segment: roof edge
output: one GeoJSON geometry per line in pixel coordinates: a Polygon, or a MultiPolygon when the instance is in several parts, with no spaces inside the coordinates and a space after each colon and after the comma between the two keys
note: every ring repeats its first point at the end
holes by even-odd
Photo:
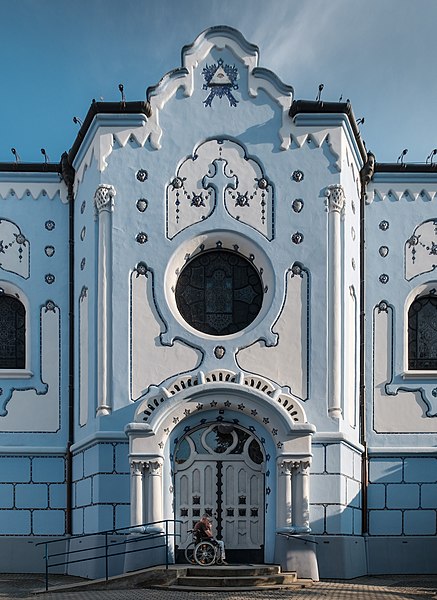
{"type": "Polygon", "coordinates": [[[437,174],[437,164],[423,163],[381,163],[375,162],[375,174],[378,173],[426,173],[437,174]]]}
{"type": "Polygon", "coordinates": [[[68,157],[70,164],[72,164],[89,129],[94,118],[98,114],[143,114],[147,117],[151,117],[151,112],[150,103],[143,101],[119,102],[99,102],[93,101],[83,122],[71,148],[68,153],[68,157]]]}
{"type": "Polygon", "coordinates": [[[327,102],[319,101],[295,100],[292,104],[289,111],[289,117],[294,118],[298,113],[321,114],[337,114],[341,113],[345,114],[348,119],[362,158],[365,164],[367,160],[368,152],[361,137],[361,134],[357,125],[355,116],[353,112],[351,104],[348,102],[327,102]]]}
{"type": "Polygon", "coordinates": [[[24,173],[28,172],[39,173],[56,173],[61,174],[61,163],[39,163],[7,162],[0,162],[0,172],[9,172],[24,173]]]}

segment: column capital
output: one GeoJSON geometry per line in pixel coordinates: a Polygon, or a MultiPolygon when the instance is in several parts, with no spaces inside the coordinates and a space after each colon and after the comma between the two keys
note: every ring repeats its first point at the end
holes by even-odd
{"type": "Polygon", "coordinates": [[[116,193],[114,186],[107,184],[100,184],[97,188],[94,197],[94,202],[98,213],[101,213],[103,211],[112,212],[114,208],[114,200],[116,193]]]}
{"type": "Polygon", "coordinates": [[[144,461],[138,460],[132,460],[130,463],[130,467],[132,475],[136,476],[140,476],[142,475],[144,471],[145,465],[144,461]]]}
{"type": "Polygon", "coordinates": [[[280,468],[284,473],[288,473],[292,474],[294,472],[298,471],[302,472],[310,467],[310,461],[305,459],[306,460],[302,460],[290,458],[288,459],[282,459],[278,464],[280,468]]]}
{"type": "Polygon", "coordinates": [[[152,476],[161,476],[162,466],[162,461],[160,461],[156,459],[152,460],[147,460],[144,462],[145,470],[152,476]]]}
{"type": "Polygon", "coordinates": [[[340,213],[343,211],[345,202],[345,196],[343,187],[339,184],[335,184],[330,186],[326,190],[326,195],[328,199],[328,204],[329,212],[335,212],[340,213]]]}

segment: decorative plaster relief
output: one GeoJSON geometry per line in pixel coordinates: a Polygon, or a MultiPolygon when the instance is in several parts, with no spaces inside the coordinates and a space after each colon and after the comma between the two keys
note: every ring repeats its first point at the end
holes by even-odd
{"type": "Polygon", "coordinates": [[[383,200],[394,201],[399,201],[403,200],[412,201],[422,200],[427,202],[432,201],[436,197],[437,191],[417,187],[414,189],[405,189],[401,188],[395,189],[392,188],[382,189],[378,187],[371,192],[369,191],[366,196],[366,204],[371,204],[374,200],[385,201],[383,200]]]}
{"type": "MultiPolygon", "coordinates": [[[[153,421],[155,415],[164,403],[175,404],[171,401],[176,394],[189,390],[191,396],[198,390],[194,389],[201,386],[204,391],[210,385],[216,389],[219,397],[219,383],[226,384],[226,389],[235,386],[235,390],[244,389],[249,392],[251,388],[271,403],[281,407],[294,424],[302,424],[307,423],[305,412],[297,399],[263,377],[255,376],[241,372],[237,373],[227,370],[217,370],[206,373],[200,372],[170,381],[160,388],[151,388],[147,398],[142,401],[136,412],[136,421],[142,423],[153,421]]],[[[252,402],[245,403],[239,394],[225,394],[223,398],[209,398],[203,402],[199,400],[189,409],[184,408],[183,416],[176,420],[173,416],[173,423],[175,424],[191,413],[218,408],[232,409],[249,415],[264,425],[271,424],[265,412],[259,412],[254,406],[252,402]]],[[[276,436],[278,432],[272,429],[272,436],[276,436]]],[[[170,430],[163,432],[169,436],[170,430]]]]}
{"type": "Polygon", "coordinates": [[[385,301],[381,301],[378,306],[374,308],[373,318],[373,428],[376,433],[435,433],[435,421],[427,417],[437,417],[437,399],[434,395],[435,381],[431,380],[427,384],[423,381],[410,383],[403,381],[402,384],[393,383],[394,378],[393,367],[394,361],[393,350],[393,308],[385,301]]]}
{"type": "Polygon", "coordinates": [[[437,267],[437,220],[433,219],[422,223],[414,229],[413,233],[406,242],[404,247],[405,265],[405,277],[408,281],[421,274],[432,271],[437,267]]]}
{"type": "Polygon", "coordinates": [[[192,157],[187,158],[178,169],[175,177],[167,188],[167,236],[171,239],[184,229],[207,218],[213,213],[218,202],[222,203],[231,217],[252,227],[261,233],[270,241],[273,237],[273,204],[274,196],[273,187],[264,174],[261,165],[254,159],[248,157],[243,146],[232,141],[224,139],[207,141],[198,146],[192,157]]]}
{"type": "MultiPolygon", "coordinates": [[[[34,200],[45,198],[52,200],[58,195],[65,205],[68,201],[68,190],[66,184],[60,180],[60,175],[52,174],[53,181],[29,182],[28,180],[24,181],[17,181],[13,183],[10,181],[0,181],[0,199],[6,199],[13,197],[19,200],[28,197],[34,200]]],[[[13,178],[21,176],[13,173],[13,178]]],[[[51,177],[48,173],[45,177],[51,177]]]]}
{"type": "MultiPolygon", "coordinates": [[[[200,34],[191,46],[186,46],[182,52],[182,68],[173,71],[164,76],[158,85],[148,90],[148,98],[151,108],[151,115],[147,124],[147,128],[152,147],[160,149],[163,132],[159,123],[159,114],[169,100],[181,89],[186,98],[193,95],[195,81],[194,72],[210,55],[212,59],[212,51],[227,48],[232,51],[238,62],[242,63],[247,69],[248,94],[253,97],[257,97],[260,89],[264,92],[278,104],[282,112],[282,124],[278,133],[281,141],[281,149],[287,149],[290,144],[290,136],[292,124],[288,114],[293,98],[293,92],[292,88],[283,84],[276,75],[266,69],[257,67],[258,59],[258,48],[248,43],[238,31],[229,27],[213,27],[200,34]]],[[[223,71],[218,72],[228,78],[229,84],[226,90],[220,85],[222,95],[226,95],[231,105],[236,100],[229,88],[235,90],[236,82],[235,67],[230,67],[230,71],[226,72],[225,65],[222,65],[223,71]]],[[[211,74],[211,67],[205,66],[207,77],[214,77],[217,71],[211,74]]],[[[208,89],[211,90],[210,81],[206,83],[208,89]]],[[[206,101],[210,103],[213,98],[208,97],[206,101]]]]}
{"type": "MultiPolygon", "coordinates": [[[[60,309],[50,299],[41,309],[40,315],[41,337],[41,379],[42,385],[30,382],[30,387],[20,389],[13,387],[8,394],[1,398],[3,402],[0,412],[0,427],[2,432],[12,432],[16,433],[25,432],[33,433],[56,432],[60,429],[60,309]]],[[[40,379],[36,374],[34,379],[40,379]]]]}
{"type": "Polygon", "coordinates": [[[340,184],[335,184],[326,189],[326,195],[328,198],[328,207],[330,212],[336,212],[342,214],[344,210],[345,200],[345,196],[343,188],[340,184]]]}
{"type": "Polygon", "coordinates": [[[140,263],[131,274],[130,368],[131,390],[131,400],[137,400],[151,383],[158,384],[175,373],[176,365],[179,372],[189,371],[199,366],[200,362],[200,353],[176,340],[172,346],[162,346],[160,339],[160,334],[166,327],[156,307],[153,288],[153,274],[144,263],[140,263]],[[149,358],[153,356],[153,361],[149,358]]]}
{"type": "Polygon", "coordinates": [[[233,65],[225,64],[223,60],[219,59],[216,64],[206,65],[202,72],[205,83],[202,88],[208,91],[209,95],[204,101],[205,107],[211,107],[213,99],[217,96],[221,99],[223,96],[227,97],[230,107],[236,107],[239,101],[234,96],[233,91],[238,90],[238,85],[236,82],[239,77],[238,69],[233,65]]]}
{"type": "Polygon", "coordinates": [[[9,220],[4,219],[0,219],[0,267],[2,270],[14,273],[26,279],[30,277],[30,242],[25,237],[17,225],[9,220]]]}
{"type": "Polygon", "coordinates": [[[277,344],[268,348],[263,341],[259,341],[249,347],[241,349],[236,356],[236,360],[239,367],[248,372],[257,373],[262,369],[262,374],[282,385],[290,388],[295,396],[303,400],[308,399],[309,377],[309,312],[308,308],[309,292],[309,280],[307,271],[297,263],[286,273],[286,288],[284,302],[279,317],[272,327],[272,331],[277,335],[277,344]]]}

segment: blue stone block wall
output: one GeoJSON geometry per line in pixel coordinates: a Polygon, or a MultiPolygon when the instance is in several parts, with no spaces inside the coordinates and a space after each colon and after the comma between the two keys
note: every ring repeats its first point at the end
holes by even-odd
{"type": "Polygon", "coordinates": [[[65,457],[44,455],[33,456],[27,455],[1,455],[0,460],[0,530],[2,536],[61,536],[65,534],[66,485],[65,474],[65,457]]]}
{"type": "Polygon", "coordinates": [[[73,454],[73,532],[77,534],[111,530],[130,526],[130,482],[128,456],[128,442],[96,442],[73,454]]]}
{"type": "Polygon", "coordinates": [[[335,443],[314,443],[310,482],[310,524],[312,532],[317,535],[360,535],[362,530],[361,501],[361,454],[348,445],[335,443]]]}
{"type": "Polygon", "coordinates": [[[425,456],[390,457],[371,458],[369,466],[369,482],[368,501],[369,535],[374,536],[435,536],[437,531],[437,458],[425,456]]]}

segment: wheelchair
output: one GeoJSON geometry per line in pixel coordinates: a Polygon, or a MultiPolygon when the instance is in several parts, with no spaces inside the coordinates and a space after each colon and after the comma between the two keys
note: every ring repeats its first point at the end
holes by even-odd
{"type": "Polygon", "coordinates": [[[190,530],[189,533],[192,533],[193,537],[192,541],[189,543],[185,549],[185,557],[188,563],[195,565],[196,564],[200,566],[209,566],[215,564],[217,560],[218,549],[218,545],[207,539],[200,540],[198,539],[194,530],[190,530]]]}

